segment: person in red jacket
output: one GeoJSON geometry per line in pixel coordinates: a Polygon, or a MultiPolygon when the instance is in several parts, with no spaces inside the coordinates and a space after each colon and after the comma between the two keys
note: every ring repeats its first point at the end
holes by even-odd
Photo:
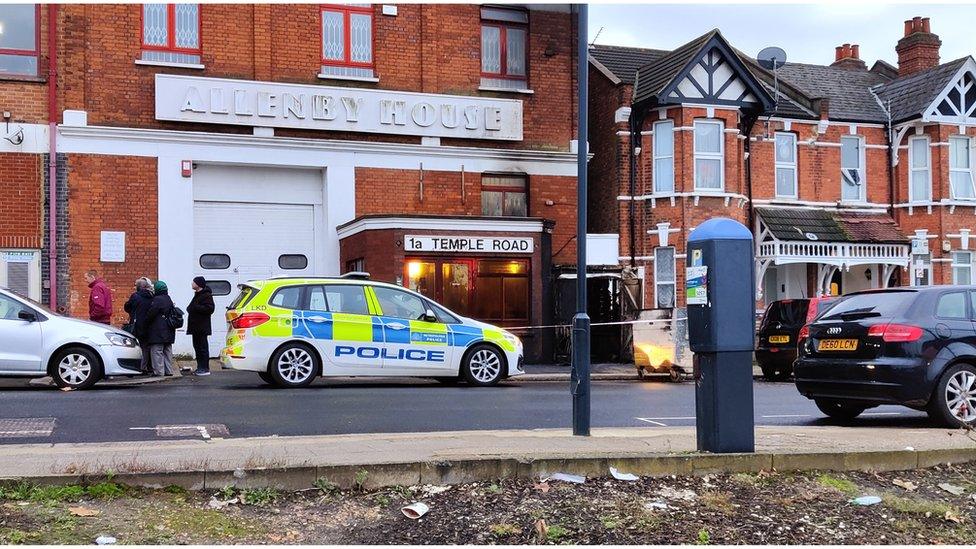
{"type": "Polygon", "coordinates": [[[91,321],[107,324],[111,324],[112,309],[112,300],[111,291],[104,281],[98,277],[98,273],[94,270],[90,270],[85,273],[85,279],[88,285],[91,290],[89,304],[89,317],[91,321]]]}

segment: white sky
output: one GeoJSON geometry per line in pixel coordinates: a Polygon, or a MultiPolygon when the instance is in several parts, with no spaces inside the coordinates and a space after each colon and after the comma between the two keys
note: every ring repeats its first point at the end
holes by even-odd
{"type": "Polygon", "coordinates": [[[754,56],[765,46],[779,46],[786,50],[789,61],[820,64],[833,63],[835,47],[844,43],[860,44],[860,57],[870,66],[876,59],[883,59],[897,66],[896,42],[904,35],[904,21],[914,16],[931,17],[931,30],[943,40],[940,52],[942,62],[976,54],[976,3],[939,4],[922,2],[891,4],[849,0],[820,4],[590,4],[589,15],[590,42],[602,26],[596,44],[672,49],[717,27],[735,48],[754,56]]]}

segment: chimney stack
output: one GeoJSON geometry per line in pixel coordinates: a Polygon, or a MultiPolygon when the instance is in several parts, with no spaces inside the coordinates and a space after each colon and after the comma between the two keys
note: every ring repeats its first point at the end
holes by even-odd
{"type": "Polygon", "coordinates": [[[940,60],[939,51],[942,42],[937,35],[931,32],[929,18],[915,17],[904,22],[904,37],[898,41],[896,48],[898,56],[898,73],[900,77],[908,75],[937,66],[940,60]]]}
{"type": "Polygon", "coordinates": [[[866,70],[867,66],[859,57],[859,45],[846,43],[835,48],[835,61],[830,65],[834,67],[856,69],[866,70]]]}

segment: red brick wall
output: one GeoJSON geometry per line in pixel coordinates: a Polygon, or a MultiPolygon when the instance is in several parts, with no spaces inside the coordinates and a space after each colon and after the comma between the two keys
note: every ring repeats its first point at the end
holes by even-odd
{"type": "MultiPolygon", "coordinates": [[[[356,215],[382,214],[401,214],[459,215],[482,216],[481,195],[481,173],[465,172],[463,199],[461,173],[425,170],[423,174],[424,200],[420,200],[420,170],[356,168],[356,215]]],[[[528,215],[555,221],[552,240],[553,263],[573,263],[575,259],[576,209],[576,177],[564,177],[529,175],[528,180],[528,215]]]]}
{"type": "Polygon", "coordinates": [[[42,155],[17,153],[0,153],[0,166],[2,170],[0,177],[0,248],[41,248],[43,235],[42,222],[43,187],[45,163],[42,155]]]}
{"type": "Polygon", "coordinates": [[[628,135],[616,135],[620,131],[628,131],[628,122],[614,123],[616,109],[629,105],[628,98],[632,87],[625,84],[614,85],[606,76],[591,66],[589,72],[589,93],[594,97],[599,97],[601,101],[592,101],[588,113],[590,151],[593,156],[588,165],[588,231],[594,233],[617,233],[626,222],[626,218],[621,219],[620,205],[617,196],[629,194],[628,179],[622,176],[621,163],[627,160],[628,135]]]}
{"type": "MultiPolygon", "coordinates": [[[[508,98],[523,101],[524,140],[520,142],[488,142],[446,139],[444,145],[567,150],[575,134],[573,71],[575,55],[570,14],[531,11],[528,61],[530,94],[480,92],[480,18],[479,5],[399,4],[397,17],[381,15],[381,5],[375,5],[374,56],[379,83],[318,80],[321,63],[320,15],[317,5],[202,4],[202,70],[134,65],[140,54],[141,5],[63,5],[65,86],[62,94],[67,108],[89,111],[89,124],[248,133],[251,129],[154,121],[153,79],[156,73],[247,79],[508,98]]],[[[336,132],[288,131],[279,134],[326,138],[419,142],[419,137],[403,138],[336,132]]]]}
{"type": "Polygon", "coordinates": [[[135,279],[141,276],[147,276],[155,280],[158,265],[157,178],[156,158],[89,155],[69,155],[68,160],[68,219],[70,234],[68,246],[70,287],[68,314],[87,319],[89,290],[83,276],[88,269],[95,269],[113,291],[113,324],[119,325],[128,319],[122,308],[132,290],[135,279]],[[126,231],[126,254],[124,263],[100,263],[100,233],[104,231],[126,231]],[[120,188],[120,182],[124,182],[124,189],[120,188]]]}

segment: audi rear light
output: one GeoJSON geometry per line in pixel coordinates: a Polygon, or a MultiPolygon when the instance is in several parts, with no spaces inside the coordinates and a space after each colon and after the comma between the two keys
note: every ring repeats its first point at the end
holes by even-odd
{"type": "Polygon", "coordinates": [[[915,326],[890,323],[888,324],[879,324],[871,326],[868,331],[868,336],[881,337],[885,343],[910,342],[916,341],[922,337],[922,328],[915,326]]]}
{"type": "Polygon", "coordinates": [[[798,336],[798,340],[802,340],[808,338],[810,333],[810,329],[809,324],[805,324],[800,330],[798,336]]]}
{"type": "Polygon", "coordinates": [[[235,329],[243,329],[256,327],[270,320],[270,316],[268,314],[261,312],[248,312],[235,317],[231,322],[232,327],[235,329]]]}

